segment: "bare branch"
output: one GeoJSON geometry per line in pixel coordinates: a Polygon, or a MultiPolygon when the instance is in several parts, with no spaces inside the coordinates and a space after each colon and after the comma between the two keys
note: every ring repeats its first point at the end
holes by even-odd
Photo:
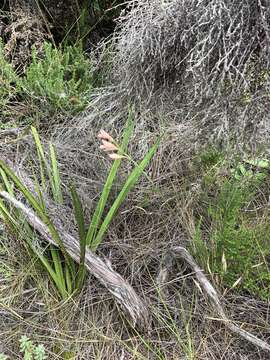
{"type": "Polygon", "coordinates": [[[198,281],[203,289],[210,299],[214,307],[221,319],[224,323],[226,327],[236,334],[253,344],[262,349],[270,352],[270,345],[236,325],[227,317],[222,306],[217,292],[212,285],[205,275],[202,269],[199,268],[194,259],[188,251],[184,247],[178,246],[171,249],[172,256],[176,258],[179,257],[185,260],[195,273],[198,281]]]}
{"type": "MultiPolygon", "coordinates": [[[[87,248],[85,258],[85,265],[88,271],[96,277],[109,291],[124,309],[131,319],[134,327],[136,325],[142,329],[146,329],[149,325],[149,313],[146,305],[138,296],[134,290],[127,281],[126,281],[116,272],[96,255],[87,248]]],[[[22,211],[30,225],[50,243],[57,246],[54,240],[53,240],[47,227],[35,214],[32,210],[6,192],[1,190],[0,195],[2,197],[18,209],[22,211]]],[[[69,255],[79,264],[80,259],[80,245],[77,240],[62,229],[57,226],[63,243],[69,255]]]]}

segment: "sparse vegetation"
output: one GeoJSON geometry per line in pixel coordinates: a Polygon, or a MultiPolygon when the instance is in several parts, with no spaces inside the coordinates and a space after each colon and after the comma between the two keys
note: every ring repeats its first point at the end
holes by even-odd
{"type": "MultiPolygon", "coordinates": [[[[268,300],[270,295],[270,277],[269,266],[266,260],[269,256],[268,236],[269,232],[269,210],[263,208],[258,211],[256,210],[257,204],[255,200],[264,182],[268,176],[267,171],[270,163],[266,160],[247,160],[230,169],[227,163],[228,175],[224,176],[219,173],[221,166],[225,167],[224,161],[212,171],[211,177],[208,175],[202,189],[202,202],[205,208],[202,212],[203,214],[199,220],[194,239],[195,248],[203,268],[211,273],[221,285],[230,288],[236,288],[239,292],[248,291],[253,295],[268,300]],[[207,243],[201,239],[203,235],[207,238],[207,243]],[[252,165],[256,168],[251,169],[252,165]]],[[[203,161],[209,163],[220,158],[218,156],[210,158],[203,154],[203,161]]]]}
{"type": "MultiPolygon", "coordinates": [[[[26,360],[43,360],[47,359],[45,352],[44,346],[42,344],[36,345],[34,345],[32,341],[26,336],[22,336],[20,339],[20,353],[22,353],[23,359],[26,360]]],[[[7,360],[10,358],[4,354],[0,354],[0,359],[3,360],[7,360]]]]}
{"type": "Polygon", "coordinates": [[[269,105],[270,65],[270,8],[265,1],[188,0],[150,1],[66,0],[55,5],[54,0],[5,2],[0,13],[0,320],[1,327],[0,359],[57,359],[212,360],[265,359],[269,358],[270,242],[269,238],[270,132],[269,105]]]}

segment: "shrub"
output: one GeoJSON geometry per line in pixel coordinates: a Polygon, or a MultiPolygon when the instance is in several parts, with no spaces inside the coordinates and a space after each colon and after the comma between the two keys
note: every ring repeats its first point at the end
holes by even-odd
{"type": "MultiPolygon", "coordinates": [[[[268,260],[270,255],[268,234],[270,229],[268,214],[259,215],[255,211],[255,217],[242,210],[252,202],[259,187],[268,175],[264,168],[253,170],[242,163],[231,169],[231,175],[221,177],[216,170],[216,175],[212,177],[212,185],[209,181],[209,176],[204,186],[204,194],[201,200],[204,205],[203,215],[198,223],[194,239],[195,253],[202,266],[213,274],[218,275],[218,279],[227,287],[237,287],[239,291],[246,291],[263,299],[269,299],[270,289],[270,274],[268,260]],[[202,240],[207,237],[207,241],[202,240]]],[[[268,165],[267,161],[263,160],[257,164],[268,165]]],[[[248,163],[256,164],[255,160],[248,163]]]]}
{"type": "Polygon", "coordinates": [[[40,110],[52,112],[56,110],[60,110],[75,113],[84,109],[88,101],[92,86],[92,79],[91,64],[89,60],[85,57],[81,46],[68,46],[62,49],[53,47],[50,43],[44,43],[44,55],[43,59],[38,59],[35,47],[32,52],[32,62],[26,70],[25,76],[20,80],[21,95],[28,101],[38,106],[40,110]]]}
{"type": "MultiPolygon", "coordinates": [[[[20,352],[23,356],[23,360],[43,360],[47,359],[47,357],[45,353],[45,349],[43,345],[41,344],[36,345],[26,336],[22,336],[20,339],[20,352]]],[[[10,358],[4,354],[0,353],[0,360],[7,360],[10,358]]]]}

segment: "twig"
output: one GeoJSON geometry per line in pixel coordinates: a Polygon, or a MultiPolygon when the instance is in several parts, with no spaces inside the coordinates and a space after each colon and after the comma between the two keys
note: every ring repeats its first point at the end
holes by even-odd
{"type": "Polygon", "coordinates": [[[159,290],[162,294],[164,298],[168,298],[169,294],[167,285],[169,276],[170,269],[172,268],[173,263],[173,259],[170,254],[166,254],[162,260],[161,264],[160,265],[159,272],[156,278],[156,282],[158,286],[159,290]]]}
{"type": "Polygon", "coordinates": [[[0,137],[11,136],[17,136],[21,133],[22,129],[18,128],[7,128],[9,129],[4,129],[0,131],[0,137]]]}
{"type": "MultiPolygon", "coordinates": [[[[121,275],[114,271],[111,267],[106,265],[100,258],[88,249],[86,249],[85,264],[86,269],[98,279],[109,291],[124,309],[131,319],[134,325],[146,330],[149,324],[149,313],[146,304],[142,301],[128,282],[123,279],[121,275]]],[[[0,196],[2,197],[18,209],[22,211],[30,225],[50,243],[57,246],[51,236],[48,228],[36,215],[32,210],[5,191],[1,191],[0,196]]],[[[67,233],[57,224],[56,227],[60,234],[63,244],[66,249],[68,254],[78,263],[80,260],[80,245],[77,239],[67,233]]]]}
{"type": "Polygon", "coordinates": [[[226,326],[233,332],[237,334],[246,340],[262,349],[270,352],[270,345],[236,325],[227,317],[222,306],[217,292],[207,278],[203,272],[196,263],[194,259],[188,251],[184,247],[179,246],[171,248],[171,251],[174,257],[180,257],[185,260],[195,273],[198,281],[205,292],[209,297],[217,312],[220,317],[224,322],[225,326],[226,326]]]}

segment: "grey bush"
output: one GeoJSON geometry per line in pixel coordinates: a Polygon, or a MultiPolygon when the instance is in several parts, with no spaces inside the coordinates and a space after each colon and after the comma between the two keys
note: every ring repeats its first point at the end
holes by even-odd
{"type": "Polygon", "coordinates": [[[119,85],[120,90],[142,106],[160,110],[170,117],[177,117],[179,121],[187,121],[195,124],[198,134],[203,129],[219,137],[230,134],[236,131],[238,135],[246,133],[259,136],[269,134],[267,102],[269,105],[270,17],[270,8],[266,1],[258,0],[231,1],[227,0],[187,0],[165,1],[156,0],[148,1],[139,0],[132,3],[131,10],[121,17],[118,32],[114,39],[116,52],[113,70],[114,79],[119,85]]]}
{"type": "Polygon", "coordinates": [[[116,32],[109,41],[105,55],[98,64],[100,68],[107,67],[105,87],[92,93],[88,113],[71,126],[69,122],[62,132],[58,128],[57,135],[66,162],[78,166],[77,173],[93,174],[98,165],[93,162],[81,161],[85,154],[90,153],[98,157],[98,149],[92,140],[100,127],[110,128],[113,123],[114,132],[119,132],[126,118],[128,103],[135,103],[136,115],[136,132],[131,151],[139,158],[144,154],[148,143],[160,132],[166,132],[160,151],[160,158],[165,157],[164,174],[169,174],[168,167],[177,159],[186,158],[197,147],[214,142],[223,145],[229,144],[242,150],[247,146],[256,149],[260,143],[267,143],[270,139],[269,97],[270,93],[270,8],[265,0],[153,0],[149,1],[137,0],[131,2],[126,12],[121,15],[116,32]]]}

